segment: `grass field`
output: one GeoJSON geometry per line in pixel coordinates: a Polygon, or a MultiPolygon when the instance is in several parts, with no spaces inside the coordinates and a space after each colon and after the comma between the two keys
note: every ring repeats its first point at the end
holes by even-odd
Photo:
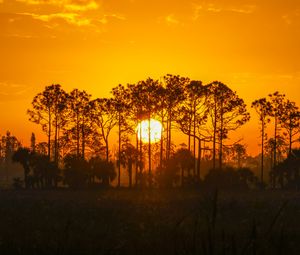
{"type": "Polygon", "coordinates": [[[0,254],[152,254],[300,254],[300,193],[276,192],[269,191],[261,192],[209,192],[172,190],[168,191],[154,190],[143,191],[139,190],[72,191],[63,190],[59,191],[0,191],[0,254]]]}

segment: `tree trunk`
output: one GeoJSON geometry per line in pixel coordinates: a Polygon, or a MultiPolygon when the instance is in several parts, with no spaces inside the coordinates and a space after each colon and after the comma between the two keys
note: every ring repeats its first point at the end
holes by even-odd
{"type": "Polygon", "coordinates": [[[194,164],[194,172],[193,174],[195,178],[196,174],[196,167],[197,163],[196,162],[196,102],[194,101],[193,117],[194,118],[193,129],[194,135],[193,144],[193,148],[194,164]]]}
{"type": "Polygon", "coordinates": [[[216,131],[217,127],[217,110],[216,103],[215,101],[214,112],[214,119],[213,136],[213,168],[215,171],[216,167],[216,135],[217,129],[216,131]]]}
{"type": "Polygon", "coordinates": [[[57,153],[58,147],[58,117],[56,112],[55,121],[55,139],[54,144],[55,144],[54,148],[55,146],[54,150],[55,148],[54,155],[54,161],[57,166],[58,164],[58,151],[57,153]]]}
{"type": "Polygon", "coordinates": [[[293,128],[291,127],[292,125],[291,126],[291,121],[290,119],[290,123],[289,138],[289,154],[290,156],[292,152],[293,138],[293,128]]]}
{"type": "Polygon", "coordinates": [[[277,116],[275,116],[275,123],[274,138],[274,160],[273,158],[274,162],[274,168],[277,164],[277,116]]]}
{"type": "Polygon", "coordinates": [[[168,115],[167,119],[166,123],[167,122],[166,132],[167,130],[166,139],[166,157],[167,161],[169,159],[168,155],[169,151],[169,117],[168,115]]]}
{"type": "Polygon", "coordinates": [[[121,116],[119,112],[119,126],[118,124],[119,132],[119,139],[118,154],[119,156],[118,161],[119,159],[118,168],[118,187],[120,187],[121,177],[121,116]]]}
{"type": "Polygon", "coordinates": [[[220,119],[221,117],[220,126],[220,140],[219,157],[219,169],[221,169],[222,171],[223,165],[223,100],[221,104],[221,108],[220,119]]]}
{"type": "Polygon", "coordinates": [[[77,149],[77,158],[81,157],[80,156],[80,134],[79,119],[79,115],[77,111],[76,116],[76,138],[77,142],[76,140],[77,145],[76,143],[77,149]]]}
{"type": "Polygon", "coordinates": [[[161,120],[162,122],[161,136],[160,145],[160,170],[162,170],[163,160],[163,144],[164,140],[163,142],[164,130],[164,118],[163,116],[161,120]]]}
{"type": "Polygon", "coordinates": [[[109,159],[109,151],[108,138],[105,139],[106,154],[106,160],[108,163],[109,159]]]}
{"type": "Polygon", "coordinates": [[[50,162],[51,159],[51,120],[52,122],[50,110],[49,108],[48,123],[48,158],[50,162]]]}
{"type": "Polygon", "coordinates": [[[261,141],[261,184],[263,188],[264,179],[263,181],[264,175],[264,144],[265,128],[264,119],[263,117],[262,124],[262,132],[261,136],[262,134],[261,141]]]}
{"type": "Polygon", "coordinates": [[[148,121],[149,125],[148,130],[148,159],[149,175],[149,187],[153,186],[152,185],[152,178],[151,173],[152,175],[151,162],[151,119],[149,115],[149,119],[148,121]]]}
{"type": "Polygon", "coordinates": [[[201,168],[201,159],[202,153],[201,144],[201,140],[199,137],[198,142],[198,155],[197,170],[197,179],[200,183],[201,178],[200,174],[201,168]]]}
{"type": "Polygon", "coordinates": [[[85,118],[83,117],[81,132],[83,133],[81,135],[82,137],[81,145],[82,144],[81,148],[82,146],[82,150],[81,154],[82,153],[81,155],[83,160],[85,159],[85,118]]]}
{"type": "Polygon", "coordinates": [[[138,169],[139,155],[137,154],[139,151],[139,143],[138,136],[138,132],[136,132],[136,153],[134,153],[138,155],[135,155],[135,186],[139,185],[138,184],[138,169]]]}
{"type": "MultiPolygon", "coordinates": [[[[133,163],[129,162],[128,170],[129,176],[129,188],[132,188],[132,164],[133,163]]],[[[131,161],[130,159],[129,161],[131,161]]]]}

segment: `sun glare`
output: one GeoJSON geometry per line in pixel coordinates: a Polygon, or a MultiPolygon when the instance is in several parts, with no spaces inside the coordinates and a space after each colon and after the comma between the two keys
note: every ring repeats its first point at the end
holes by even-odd
{"type": "MultiPolygon", "coordinates": [[[[162,126],[161,122],[158,121],[154,119],[150,119],[150,142],[152,143],[156,143],[160,141],[161,139],[162,126]]],[[[140,122],[137,127],[138,139],[142,141],[144,143],[149,143],[149,120],[144,120],[140,122]]]]}

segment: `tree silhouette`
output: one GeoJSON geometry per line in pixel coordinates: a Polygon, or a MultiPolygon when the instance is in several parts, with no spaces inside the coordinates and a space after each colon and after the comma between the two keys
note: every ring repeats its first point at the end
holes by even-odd
{"type": "Polygon", "coordinates": [[[65,157],[64,162],[64,181],[70,188],[77,189],[83,188],[86,186],[88,178],[89,171],[89,167],[90,167],[87,161],[80,157],[80,158],[76,155],[69,155],[65,157]]]}
{"type": "Polygon", "coordinates": [[[184,99],[184,90],[185,86],[189,83],[189,78],[181,77],[178,75],[173,75],[169,74],[165,76],[164,77],[164,85],[166,89],[165,106],[166,106],[167,116],[167,128],[166,126],[167,134],[166,159],[168,160],[169,159],[171,155],[172,137],[172,123],[176,120],[176,116],[174,116],[174,113],[179,105],[184,99]]]}
{"type": "Polygon", "coordinates": [[[89,163],[93,173],[94,173],[96,177],[100,180],[102,185],[105,187],[109,187],[110,183],[111,182],[116,178],[116,174],[115,170],[114,165],[113,163],[102,159],[98,157],[94,157],[96,158],[91,158],[89,163]]]}
{"type": "Polygon", "coordinates": [[[278,91],[274,93],[269,95],[269,99],[272,106],[272,110],[271,115],[274,119],[274,147],[273,154],[274,152],[273,162],[273,166],[275,167],[277,163],[277,142],[279,135],[279,131],[280,117],[284,112],[285,95],[284,94],[280,94],[278,91]]]}
{"type": "Polygon", "coordinates": [[[174,153],[173,160],[177,161],[176,162],[178,167],[180,168],[181,174],[181,185],[182,187],[189,183],[192,178],[191,172],[194,168],[194,166],[195,158],[194,158],[192,153],[187,149],[182,148],[178,150],[174,153]],[[187,177],[186,175],[187,172],[187,177]]]}
{"type": "Polygon", "coordinates": [[[257,100],[252,103],[252,108],[254,108],[259,117],[260,124],[261,128],[260,127],[261,137],[261,184],[265,183],[264,182],[264,153],[266,134],[266,127],[267,125],[270,121],[270,117],[272,114],[272,106],[270,102],[268,102],[266,98],[262,98],[257,100]]]}
{"type": "MultiPolygon", "coordinates": [[[[113,100],[115,107],[115,111],[117,112],[118,126],[118,161],[121,162],[121,158],[122,144],[123,136],[134,133],[134,131],[130,124],[129,125],[130,115],[129,111],[130,105],[130,101],[129,90],[124,87],[123,85],[119,85],[118,87],[113,88],[112,92],[113,96],[113,100]]],[[[120,187],[121,169],[121,164],[118,164],[118,187],[120,187]]],[[[130,173],[132,174],[132,168],[130,173]]]]}
{"type": "Polygon", "coordinates": [[[37,187],[38,188],[46,188],[48,189],[56,187],[57,189],[58,185],[58,181],[59,182],[61,178],[60,174],[60,170],[55,162],[51,161],[49,161],[48,157],[45,155],[36,153],[32,153],[30,159],[30,169],[31,167],[33,173],[32,178],[32,185],[37,187]]]}
{"type": "MultiPolygon", "coordinates": [[[[146,119],[149,123],[149,128],[151,119],[158,111],[158,101],[156,97],[157,93],[160,88],[160,84],[159,81],[148,78],[147,80],[138,82],[135,86],[131,85],[130,88],[131,96],[131,100],[132,104],[136,106],[139,110],[138,117],[140,122],[146,119]]],[[[152,172],[151,139],[151,127],[148,130],[148,170],[149,186],[151,186],[152,180],[152,172]]],[[[140,154],[142,151],[142,143],[140,143],[140,154]]]]}
{"type": "Polygon", "coordinates": [[[108,163],[109,159],[109,137],[113,128],[117,125],[118,121],[118,112],[116,111],[115,102],[111,99],[102,98],[100,99],[96,99],[92,101],[90,105],[91,105],[90,110],[94,128],[99,135],[99,138],[104,141],[106,153],[106,160],[108,163]]]}
{"type": "Polygon", "coordinates": [[[89,138],[92,133],[92,127],[91,108],[92,106],[90,102],[91,96],[86,91],[82,91],[75,89],[70,92],[68,103],[69,113],[69,127],[66,131],[67,136],[69,137],[69,141],[71,141],[71,144],[75,144],[75,149],[77,157],[82,157],[80,158],[85,159],[85,154],[87,145],[89,138]]]}
{"type": "Polygon", "coordinates": [[[288,100],[287,100],[283,102],[283,107],[282,114],[279,116],[280,126],[285,130],[288,137],[289,149],[288,153],[291,154],[293,148],[293,144],[300,138],[296,139],[295,138],[300,132],[300,112],[298,107],[295,102],[292,102],[288,100]]]}
{"type": "Polygon", "coordinates": [[[121,164],[124,168],[126,167],[128,172],[129,182],[129,188],[133,187],[132,186],[133,180],[132,181],[133,169],[133,165],[137,162],[136,159],[138,156],[138,151],[133,145],[129,143],[125,143],[122,147],[121,154],[119,157],[119,160],[118,165],[121,166],[121,164]]]}
{"type": "Polygon", "coordinates": [[[30,168],[29,164],[30,160],[30,150],[26,148],[20,148],[13,154],[12,159],[12,161],[21,164],[24,170],[24,181],[26,190],[28,187],[29,189],[29,179],[28,177],[30,172],[30,168]]]}
{"type": "Polygon", "coordinates": [[[198,149],[198,159],[194,164],[194,177],[197,177],[200,181],[200,165],[201,161],[202,147],[201,142],[206,139],[203,134],[205,129],[204,127],[207,122],[208,111],[207,104],[207,86],[202,85],[202,82],[198,81],[191,81],[185,88],[185,99],[179,107],[176,113],[176,123],[178,124],[179,128],[184,134],[188,135],[188,148],[191,152],[191,138],[193,138],[193,155],[196,160],[196,152],[198,149]],[[196,139],[198,142],[198,148],[196,148],[196,139]]]}
{"type": "Polygon", "coordinates": [[[65,120],[64,112],[66,108],[67,93],[63,90],[59,84],[55,84],[46,87],[43,92],[37,94],[34,98],[32,102],[32,109],[28,110],[27,112],[30,117],[30,121],[41,125],[43,131],[47,134],[48,140],[48,158],[51,159],[51,138],[54,131],[54,160],[57,164],[58,160],[58,142],[59,132],[65,124],[65,120]]]}
{"type": "Polygon", "coordinates": [[[248,189],[250,185],[255,185],[256,181],[256,179],[254,175],[250,169],[245,168],[237,169],[230,167],[226,167],[223,169],[211,169],[204,179],[204,185],[207,189],[230,190],[239,190],[248,189]]]}
{"type": "Polygon", "coordinates": [[[31,149],[31,153],[32,151],[34,153],[36,150],[36,138],[34,133],[32,133],[31,138],[31,147],[30,145],[31,149]]]}
{"type": "Polygon", "coordinates": [[[236,164],[239,169],[242,167],[241,163],[242,161],[246,156],[247,155],[246,150],[246,146],[242,144],[237,143],[233,145],[232,148],[233,155],[233,159],[236,160],[236,164]]]}
{"type": "Polygon", "coordinates": [[[266,144],[265,147],[266,151],[269,156],[270,160],[270,179],[271,187],[274,188],[276,187],[276,183],[278,175],[278,168],[276,167],[278,163],[282,162],[286,153],[287,144],[283,136],[277,135],[277,137],[276,142],[274,138],[274,137],[269,139],[266,144]],[[274,154],[275,156],[274,150],[276,150],[276,165],[274,165],[274,154]]]}
{"type": "Polygon", "coordinates": [[[247,111],[246,106],[243,99],[239,98],[235,91],[234,93],[228,86],[220,82],[216,81],[208,85],[209,93],[208,105],[212,127],[213,135],[212,133],[213,141],[213,168],[216,169],[216,147],[217,141],[219,144],[219,168],[222,169],[223,157],[223,142],[228,136],[229,132],[237,129],[248,121],[250,120],[250,115],[247,111]]]}

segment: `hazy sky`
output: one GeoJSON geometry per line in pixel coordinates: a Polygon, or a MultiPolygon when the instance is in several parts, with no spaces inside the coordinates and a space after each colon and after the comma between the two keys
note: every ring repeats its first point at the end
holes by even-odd
{"type": "MultiPolygon", "coordinates": [[[[207,82],[219,79],[234,89],[249,104],[255,99],[266,95],[276,90],[286,93],[289,98],[300,104],[299,88],[300,84],[300,4],[299,0],[181,0],[31,0],[0,0],[0,134],[9,129],[27,144],[32,130],[38,133],[39,127],[29,122],[26,112],[34,95],[41,91],[45,86],[54,83],[60,83],[67,90],[77,87],[86,90],[95,97],[108,96],[112,87],[122,83],[134,82],[148,77],[159,78],[167,73],[178,74],[207,82]]],[[[252,151],[256,148],[258,133],[257,121],[255,117],[240,133],[252,151]]]]}

